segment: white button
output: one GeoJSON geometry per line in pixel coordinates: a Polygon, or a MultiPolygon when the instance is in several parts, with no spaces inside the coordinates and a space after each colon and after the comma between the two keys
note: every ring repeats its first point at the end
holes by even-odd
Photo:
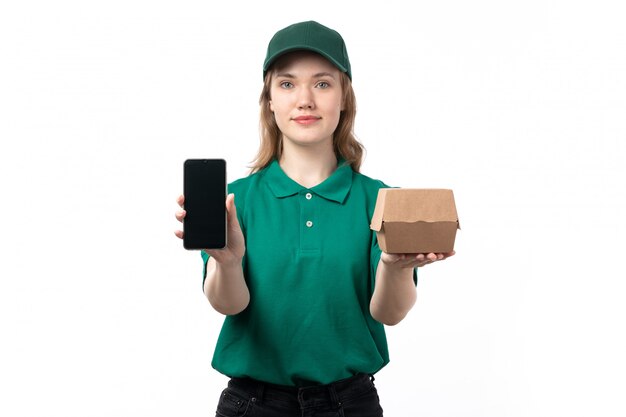
{"type": "Polygon", "coordinates": [[[306,226],[310,228],[311,227],[313,226],[313,222],[311,221],[307,221],[306,224],[306,226]]]}
{"type": "Polygon", "coordinates": [[[307,200],[310,200],[312,198],[312,194],[311,193],[307,193],[305,196],[307,200]]]}

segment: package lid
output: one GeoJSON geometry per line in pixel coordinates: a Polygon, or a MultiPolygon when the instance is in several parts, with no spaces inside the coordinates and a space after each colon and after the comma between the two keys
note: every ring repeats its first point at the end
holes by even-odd
{"type": "Polygon", "coordinates": [[[452,190],[448,189],[418,189],[388,188],[379,190],[376,206],[370,226],[372,230],[380,231],[384,222],[400,222],[404,223],[427,222],[459,222],[452,190]]]}

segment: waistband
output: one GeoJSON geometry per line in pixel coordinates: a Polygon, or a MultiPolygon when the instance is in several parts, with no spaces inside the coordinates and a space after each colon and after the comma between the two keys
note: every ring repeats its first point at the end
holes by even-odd
{"type": "Polygon", "coordinates": [[[251,397],[253,402],[263,402],[264,399],[270,399],[287,403],[299,404],[301,408],[316,407],[326,403],[341,406],[341,402],[346,402],[352,399],[360,396],[374,389],[374,379],[373,375],[360,373],[352,377],[334,382],[326,385],[316,385],[300,387],[278,385],[267,383],[249,378],[232,378],[228,384],[229,388],[246,394],[251,397]]]}

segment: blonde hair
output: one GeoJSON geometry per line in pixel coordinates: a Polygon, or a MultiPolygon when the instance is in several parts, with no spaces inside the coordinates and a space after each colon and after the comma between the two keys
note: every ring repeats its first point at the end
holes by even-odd
{"type": "MultiPolygon", "coordinates": [[[[338,124],[333,136],[333,145],[335,154],[338,158],[342,158],[349,164],[355,172],[359,172],[365,150],[363,146],[356,138],[354,134],[354,125],[356,113],[356,100],[351,81],[347,74],[342,72],[340,76],[340,83],[342,90],[343,109],[338,124]]],[[[257,154],[250,167],[252,173],[259,171],[266,167],[275,159],[280,159],[282,152],[282,133],[279,129],[270,107],[270,87],[274,71],[270,69],[265,76],[264,83],[260,98],[260,145],[257,154]]]]}

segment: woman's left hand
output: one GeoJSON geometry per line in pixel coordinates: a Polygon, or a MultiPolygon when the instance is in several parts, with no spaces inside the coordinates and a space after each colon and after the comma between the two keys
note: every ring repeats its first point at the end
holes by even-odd
{"type": "Polygon", "coordinates": [[[390,266],[404,269],[407,268],[411,268],[422,267],[433,262],[440,261],[455,255],[455,251],[447,253],[430,253],[426,254],[422,253],[416,254],[392,254],[383,252],[381,256],[381,261],[390,266]]]}

